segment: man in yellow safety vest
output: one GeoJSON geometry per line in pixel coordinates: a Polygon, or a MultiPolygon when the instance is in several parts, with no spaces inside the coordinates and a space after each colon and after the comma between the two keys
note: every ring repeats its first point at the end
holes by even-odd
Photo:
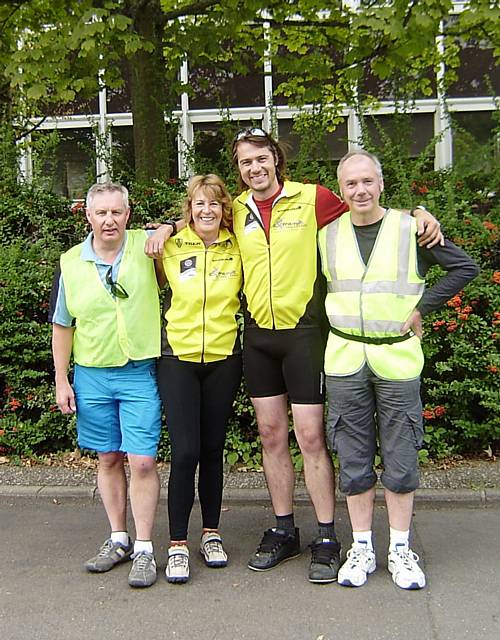
{"type": "Polygon", "coordinates": [[[340,465],[340,488],[345,493],[353,532],[353,544],[338,574],[338,583],[345,586],[361,586],[376,567],[372,528],[376,475],[374,463],[378,443],[383,469],[380,480],[384,487],[390,530],[388,568],[396,585],[404,589],[418,589],[425,586],[425,576],[418,564],[418,556],[410,549],[409,540],[414,494],[418,484],[418,452],[423,440],[422,407],[420,397],[420,375],[423,364],[421,344],[423,315],[440,307],[478,274],[478,267],[463,251],[448,241],[429,249],[418,245],[415,219],[398,211],[382,207],[379,200],[384,188],[381,165],[376,157],[364,150],[345,154],[338,165],[338,178],[341,194],[350,211],[321,229],[318,238],[323,272],[327,280],[326,312],[331,326],[325,354],[326,385],[328,397],[327,439],[330,448],[338,454],[340,465]],[[439,264],[447,273],[431,288],[424,290],[426,272],[432,264],[439,264]]]}

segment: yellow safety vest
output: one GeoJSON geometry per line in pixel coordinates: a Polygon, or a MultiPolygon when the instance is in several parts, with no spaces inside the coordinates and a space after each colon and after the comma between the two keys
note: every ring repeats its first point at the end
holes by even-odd
{"type": "Polygon", "coordinates": [[[163,260],[164,268],[170,287],[166,300],[165,327],[167,344],[163,344],[162,353],[176,356],[181,360],[196,362],[212,362],[224,359],[235,350],[238,330],[236,316],[240,306],[239,294],[242,284],[242,271],[239,247],[233,234],[227,229],[221,229],[216,242],[207,247],[189,225],[166,243],[163,260]]]}
{"type": "Polygon", "coordinates": [[[259,327],[271,329],[290,329],[296,327],[312,297],[317,274],[317,252],[316,245],[317,225],[315,211],[316,185],[285,181],[282,191],[273,204],[268,242],[258,215],[258,211],[250,191],[244,192],[233,201],[234,231],[241,251],[244,276],[244,290],[248,311],[259,327]]]}
{"type": "MultiPolygon", "coordinates": [[[[323,271],[326,277],[328,291],[325,304],[331,326],[345,333],[374,338],[383,338],[399,336],[401,327],[415,307],[424,292],[425,280],[417,273],[416,234],[416,224],[413,218],[398,211],[391,210],[386,213],[378,233],[368,264],[363,263],[349,212],[320,230],[318,237],[323,271]]],[[[383,379],[396,380],[414,379],[422,372],[423,356],[419,338],[414,336],[404,341],[391,344],[368,344],[344,338],[330,332],[325,355],[325,371],[327,375],[344,376],[355,374],[366,362],[376,375],[383,379]]]]}
{"type": "Polygon", "coordinates": [[[128,230],[125,245],[117,279],[130,296],[124,299],[113,297],[102,282],[95,263],[81,259],[82,244],[76,245],[61,256],[60,262],[68,311],[75,319],[75,329],[73,339],[73,356],[76,363],[83,366],[100,367],[122,366],[130,360],[140,360],[158,357],[160,353],[160,315],[158,291],[153,261],[144,255],[144,246],[147,236],[144,230],[128,230]]]}

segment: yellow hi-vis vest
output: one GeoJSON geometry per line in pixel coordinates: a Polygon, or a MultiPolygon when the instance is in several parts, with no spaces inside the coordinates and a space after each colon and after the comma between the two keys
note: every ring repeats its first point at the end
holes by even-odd
{"type": "MultiPolygon", "coordinates": [[[[327,279],[326,310],[331,326],[345,333],[376,338],[399,336],[401,327],[415,307],[424,292],[425,280],[417,273],[416,235],[416,223],[410,216],[394,210],[388,210],[382,222],[368,264],[364,264],[360,254],[350,214],[345,214],[319,231],[318,237],[323,271],[327,279]]],[[[366,362],[372,371],[382,379],[395,380],[414,379],[420,375],[424,362],[419,338],[414,336],[404,341],[391,344],[369,344],[344,338],[330,332],[325,355],[325,371],[326,375],[347,376],[359,371],[366,362]]]]}
{"type": "Polygon", "coordinates": [[[239,293],[242,285],[242,274],[240,254],[234,235],[226,228],[220,229],[217,240],[207,247],[193,229],[189,225],[166,243],[163,258],[163,265],[170,288],[166,298],[166,308],[162,351],[163,355],[175,355],[181,360],[196,362],[213,362],[225,359],[235,351],[239,351],[238,330],[236,315],[240,307],[239,293]]]}
{"type": "Polygon", "coordinates": [[[147,236],[143,230],[128,230],[124,249],[117,279],[129,295],[128,299],[114,298],[104,285],[94,262],[80,259],[82,244],[76,245],[61,256],[60,262],[68,311],[75,319],[75,329],[73,339],[73,358],[78,365],[93,367],[116,367],[124,365],[130,360],[141,360],[160,356],[160,315],[158,291],[153,261],[144,255],[144,246],[147,236]]]}
{"type": "Polygon", "coordinates": [[[269,244],[259,219],[258,212],[250,191],[245,191],[233,201],[234,230],[241,252],[244,277],[244,291],[248,311],[259,327],[270,329],[294,329],[305,312],[308,303],[312,297],[317,274],[316,245],[317,225],[315,211],[316,185],[285,181],[282,191],[273,204],[269,236],[269,244]]]}

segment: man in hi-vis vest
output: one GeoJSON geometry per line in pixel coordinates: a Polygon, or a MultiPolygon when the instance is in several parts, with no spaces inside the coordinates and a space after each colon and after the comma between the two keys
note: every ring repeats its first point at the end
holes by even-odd
{"type": "Polygon", "coordinates": [[[53,325],[53,354],[55,367],[56,401],[63,414],[77,414],[78,446],[98,452],[98,486],[112,532],[96,555],[84,564],[89,572],[106,572],[125,560],[134,559],[127,582],[133,587],[148,587],[157,580],[151,536],[159,493],[159,482],[155,458],[160,434],[161,418],[160,400],[156,382],[155,359],[160,355],[160,311],[154,263],[144,255],[143,248],[147,236],[144,230],[125,230],[130,213],[127,190],[119,184],[95,184],[88,192],[85,213],[92,230],[85,241],[62,254],[52,293],[49,318],[53,325]],[[130,495],[136,535],[135,544],[128,536],[126,521],[127,483],[124,466],[126,453],[130,470],[130,495]],[[74,361],[73,385],[67,380],[71,354],[74,361]]]}
{"type": "Polygon", "coordinates": [[[423,440],[422,409],[419,390],[423,358],[421,346],[423,315],[440,307],[478,274],[478,267],[464,252],[450,242],[427,249],[418,246],[414,219],[396,210],[385,209],[378,203],[384,187],[381,167],[377,157],[363,151],[347,153],[337,166],[340,191],[350,211],[320,230],[318,237],[323,271],[327,280],[326,311],[331,325],[325,356],[326,385],[329,403],[327,425],[328,444],[338,454],[340,465],[340,488],[345,493],[353,532],[353,543],[338,574],[338,582],[345,586],[362,586],[377,566],[372,539],[372,523],[377,476],[374,470],[374,461],[378,443],[383,469],[380,480],[384,487],[390,530],[388,568],[396,585],[404,589],[418,589],[425,586],[425,576],[418,564],[419,557],[408,546],[415,488],[418,484],[418,452],[423,440]],[[425,275],[432,264],[438,264],[448,272],[431,288],[424,291],[425,275]]]}

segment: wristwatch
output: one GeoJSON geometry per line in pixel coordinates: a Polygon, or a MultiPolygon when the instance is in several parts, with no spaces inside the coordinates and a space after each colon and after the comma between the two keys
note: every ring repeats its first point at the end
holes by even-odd
{"type": "Polygon", "coordinates": [[[170,225],[172,228],[172,232],[170,237],[172,237],[176,235],[177,231],[177,226],[175,221],[173,220],[167,220],[163,222],[163,224],[170,225]]]}

